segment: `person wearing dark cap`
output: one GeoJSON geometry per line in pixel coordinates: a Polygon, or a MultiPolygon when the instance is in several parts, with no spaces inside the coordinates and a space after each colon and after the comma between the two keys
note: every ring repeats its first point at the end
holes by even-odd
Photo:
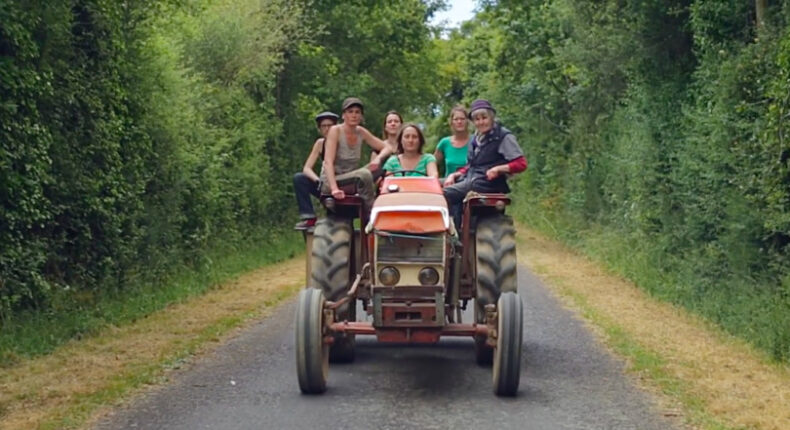
{"type": "Polygon", "coordinates": [[[313,169],[316,162],[319,158],[323,160],[326,136],[330,128],[338,122],[339,116],[335,113],[326,111],[319,114],[315,118],[316,125],[322,137],[318,138],[314,143],[313,147],[304,164],[302,172],[296,173],[293,178],[294,189],[295,193],[301,221],[295,225],[295,229],[300,230],[305,230],[315,225],[316,221],[316,214],[310,196],[319,197],[319,177],[313,169]]]}
{"type": "Polygon", "coordinates": [[[485,193],[508,193],[507,175],[516,174],[527,169],[527,161],[514,135],[494,119],[496,112],[490,102],[479,98],[470,104],[469,119],[473,122],[476,129],[473,137],[469,143],[467,154],[467,164],[456,172],[448,175],[445,181],[444,194],[447,201],[456,226],[460,228],[461,216],[463,200],[469,191],[473,191],[485,193]]]}
{"type": "Polygon", "coordinates": [[[343,122],[332,127],[327,136],[321,180],[322,192],[329,194],[334,198],[338,200],[345,198],[345,193],[342,188],[347,185],[356,185],[356,191],[363,201],[363,208],[369,212],[375,197],[375,190],[371,171],[379,170],[383,161],[390,155],[391,149],[387,144],[360,125],[362,120],[364,107],[362,101],[355,97],[349,97],[342,103],[342,114],[343,122]],[[362,141],[379,153],[365,168],[358,168],[360,162],[362,141]]]}

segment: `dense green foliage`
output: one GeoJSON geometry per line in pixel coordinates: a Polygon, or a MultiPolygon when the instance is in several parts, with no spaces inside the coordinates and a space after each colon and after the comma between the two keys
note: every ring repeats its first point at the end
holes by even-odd
{"type": "Polygon", "coordinates": [[[288,20],[264,14],[246,14],[243,8],[233,8],[220,4],[183,6],[177,3],[80,1],[76,2],[4,2],[2,13],[3,111],[2,214],[2,284],[0,314],[7,318],[14,309],[50,309],[95,296],[97,292],[111,292],[154,281],[184,263],[209,264],[202,256],[219,243],[239,243],[244,236],[262,240],[272,229],[266,216],[288,193],[273,186],[268,170],[270,161],[262,145],[276,140],[280,126],[269,106],[273,104],[272,87],[282,63],[282,55],[300,24],[300,10],[272,3],[271,10],[288,10],[288,20]],[[253,37],[252,31],[270,26],[275,19],[284,23],[281,31],[267,31],[265,37],[253,37]],[[214,62],[219,51],[233,55],[218,68],[214,62]]]}
{"type": "MultiPolygon", "coordinates": [[[[492,99],[504,124],[517,133],[532,167],[516,181],[517,210],[525,220],[587,251],[658,296],[690,308],[759,345],[779,360],[790,360],[790,144],[785,140],[790,108],[790,2],[769,0],[763,24],[756,25],[755,3],[732,0],[484,0],[475,19],[442,38],[425,23],[444,2],[439,0],[347,1],[317,0],[171,0],[132,2],[100,0],[0,1],[0,322],[6,325],[32,311],[38,317],[81,306],[90,311],[103,297],[156,288],[178,271],[211,268],[219,255],[288,240],[288,214],[295,214],[289,183],[316,135],[311,118],[318,111],[337,110],[342,99],[353,94],[365,99],[367,126],[378,134],[383,112],[392,109],[425,121],[430,142],[447,133],[446,113],[448,106],[482,96],[492,99]]],[[[65,339],[81,330],[75,327],[60,335],[65,339]]]]}
{"type": "Polygon", "coordinates": [[[397,109],[408,120],[429,110],[436,101],[441,87],[435,85],[436,61],[430,54],[432,34],[426,22],[442,3],[441,1],[399,0],[385,2],[365,1],[306,0],[311,20],[307,31],[313,34],[313,38],[300,44],[288,57],[288,62],[282,75],[281,98],[290,102],[277,104],[285,120],[286,135],[299,137],[300,141],[310,141],[315,135],[314,130],[305,127],[305,120],[319,111],[329,109],[339,113],[339,106],[344,98],[354,95],[365,101],[365,126],[379,136],[381,132],[384,112],[397,109]]]}
{"type": "Polygon", "coordinates": [[[403,0],[385,5],[367,1],[214,0],[121,2],[102,0],[10,1],[0,2],[0,198],[0,323],[8,325],[28,312],[47,314],[82,307],[89,311],[103,298],[162,285],[177,272],[213,266],[218,255],[297,238],[287,231],[295,211],[290,180],[308,152],[316,133],[311,116],[324,109],[338,109],[341,99],[357,94],[369,102],[368,117],[374,131],[382,112],[394,107],[411,113],[435,98],[430,85],[432,69],[423,54],[431,42],[426,20],[440,3],[403,0]]]}
{"type": "Polygon", "coordinates": [[[463,90],[457,98],[491,97],[504,123],[518,133],[532,167],[518,183],[519,209],[526,220],[594,254],[657,295],[695,310],[763,348],[779,360],[790,360],[790,143],[786,139],[790,94],[790,2],[769,1],[764,26],[755,25],[755,3],[730,0],[702,1],[612,0],[592,2],[578,0],[482,1],[482,13],[443,43],[465,72],[452,74],[463,90]]]}

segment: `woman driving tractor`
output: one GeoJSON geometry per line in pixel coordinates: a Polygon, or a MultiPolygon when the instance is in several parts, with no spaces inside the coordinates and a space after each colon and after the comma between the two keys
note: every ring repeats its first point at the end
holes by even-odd
{"type": "Polygon", "coordinates": [[[404,176],[426,176],[438,178],[438,171],[435,158],[430,154],[425,154],[422,152],[425,141],[424,135],[417,125],[413,124],[407,124],[401,128],[397,136],[397,156],[393,156],[388,159],[384,166],[384,170],[391,173],[403,172],[404,176]]]}

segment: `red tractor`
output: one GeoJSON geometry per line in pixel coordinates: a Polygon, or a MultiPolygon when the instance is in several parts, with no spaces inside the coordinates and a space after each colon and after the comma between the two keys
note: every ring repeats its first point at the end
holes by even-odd
{"type": "Polygon", "coordinates": [[[438,180],[434,178],[389,176],[382,181],[381,190],[368,217],[361,209],[361,198],[353,196],[337,201],[322,199],[330,215],[318,221],[313,231],[307,235],[308,261],[308,287],[299,293],[296,315],[296,357],[299,386],[303,393],[316,394],[326,391],[329,362],[353,362],[355,335],[375,335],[379,342],[416,343],[436,343],[444,336],[469,336],[474,338],[477,363],[493,365],[493,384],[496,395],[514,396],[519,387],[522,338],[522,303],[516,292],[516,248],[514,223],[503,213],[510,200],[505,194],[469,194],[464,202],[462,226],[459,233],[453,223],[438,180]],[[462,311],[474,300],[474,322],[462,322],[462,311]],[[368,315],[367,321],[357,321],[357,300],[368,315]],[[360,219],[360,230],[353,227],[355,217],[360,219]]]}

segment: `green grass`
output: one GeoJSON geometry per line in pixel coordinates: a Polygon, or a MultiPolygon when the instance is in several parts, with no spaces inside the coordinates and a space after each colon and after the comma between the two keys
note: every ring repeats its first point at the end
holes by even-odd
{"type": "Polygon", "coordinates": [[[284,235],[275,236],[266,243],[252,244],[241,247],[214,250],[206,261],[211,263],[195,268],[185,267],[173,271],[173,275],[157,284],[138,285],[120,293],[93,298],[87,303],[75,303],[55,311],[22,313],[3,323],[0,339],[0,367],[12,365],[18,361],[47,354],[69,340],[89,336],[110,325],[119,326],[133,322],[167,306],[201,294],[216,285],[250,270],[291,257],[303,249],[302,239],[295,232],[284,235]]]}
{"type": "Polygon", "coordinates": [[[587,225],[538,208],[537,202],[521,202],[517,200],[512,213],[521,222],[583,253],[612,272],[628,279],[656,298],[679,305],[719,326],[732,335],[742,338],[767,354],[775,362],[790,362],[790,279],[781,280],[764,278],[756,279],[733,273],[703,251],[672,249],[658,237],[641,236],[634,233],[628,234],[599,226],[587,225]]]}
{"type": "Polygon", "coordinates": [[[560,285],[560,294],[570,298],[581,313],[583,317],[603,330],[606,344],[618,354],[628,360],[630,364],[630,370],[643,376],[666,395],[679,403],[683,410],[685,420],[696,428],[707,430],[738,430],[742,428],[728,426],[717,419],[707,411],[705,402],[691,392],[687,382],[672,376],[665,370],[665,360],[656,352],[646,348],[630,335],[626,329],[611,319],[604,316],[587,302],[586,297],[560,285]]]}
{"type": "Polygon", "coordinates": [[[733,335],[743,338],[778,362],[790,362],[790,300],[776,293],[774,280],[763,280],[732,276],[719,276],[705,271],[708,266],[703,258],[668,256],[654,241],[643,239],[635,240],[606,230],[587,230],[588,236],[579,248],[596,261],[605,264],[609,270],[627,277],[653,296],[665,301],[680,305],[714,323],[733,335]]]}

